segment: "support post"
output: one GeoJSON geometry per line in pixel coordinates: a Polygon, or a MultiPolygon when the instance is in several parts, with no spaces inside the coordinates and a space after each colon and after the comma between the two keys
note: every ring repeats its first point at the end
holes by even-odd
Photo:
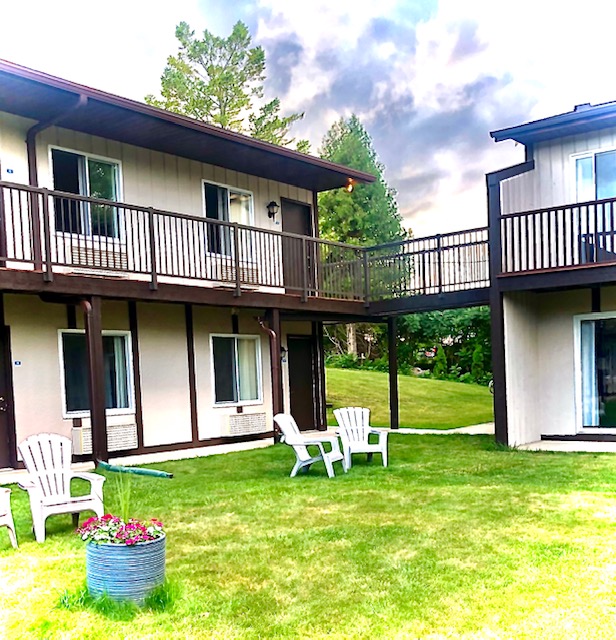
{"type": "Polygon", "coordinates": [[[325,360],[323,337],[323,322],[313,322],[312,325],[314,346],[315,366],[315,378],[314,383],[315,387],[316,407],[315,413],[317,420],[316,426],[318,430],[327,430],[326,395],[325,360]]]}
{"type": "Polygon", "coordinates": [[[88,374],[90,405],[90,415],[92,435],[93,460],[108,460],[107,428],[106,421],[103,348],[102,329],[101,298],[93,295],[90,300],[81,302],[84,313],[88,361],[88,374]]]}
{"type": "Polygon", "coordinates": [[[492,362],[494,389],[493,401],[494,405],[495,438],[498,443],[508,444],[508,424],[505,356],[506,351],[504,323],[504,301],[498,277],[502,269],[501,220],[501,181],[524,173],[534,169],[534,161],[527,158],[526,162],[486,175],[488,214],[489,225],[488,230],[491,328],[492,362]]]}
{"type": "MultiPolygon", "coordinates": [[[[269,328],[270,342],[271,380],[272,378],[272,399],[273,415],[283,412],[283,394],[281,364],[281,330],[280,313],[278,309],[268,309],[266,312],[266,321],[269,328]]],[[[275,431],[275,438],[278,442],[278,437],[275,431]]]]}
{"type": "Polygon", "coordinates": [[[395,316],[388,319],[388,352],[389,386],[390,420],[390,429],[399,429],[399,406],[398,383],[397,340],[397,324],[395,316]]]}

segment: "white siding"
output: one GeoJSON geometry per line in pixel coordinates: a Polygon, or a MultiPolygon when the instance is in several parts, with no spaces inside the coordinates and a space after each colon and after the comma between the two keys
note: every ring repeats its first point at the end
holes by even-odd
{"type": "Polygon", "coordinates": [[[507,180],[502,183],[502,191],[503,213],[512,213],[573,203],[576,199],[574,166],[571,159],[572,155],[592,151],[616,149],[616,127],[559,139],[537,144],[534,151],[535,167],[534,171],[507,180]]]}

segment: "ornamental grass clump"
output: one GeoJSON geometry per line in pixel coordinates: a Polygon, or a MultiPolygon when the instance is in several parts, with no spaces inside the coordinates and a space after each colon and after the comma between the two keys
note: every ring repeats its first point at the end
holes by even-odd
{"type": "Polygon", "coordinates": [[[108,514],[101,517],[92,517],[85,521],[81,527],[77,529],[77,534],[85,541],[101,544],[114,544],[131,546],[142,542],[146,542],[160,538],[164,536],[163,524],[159,520],[141,521],[134,519],[123,520],[122,518],[108,514]]]}

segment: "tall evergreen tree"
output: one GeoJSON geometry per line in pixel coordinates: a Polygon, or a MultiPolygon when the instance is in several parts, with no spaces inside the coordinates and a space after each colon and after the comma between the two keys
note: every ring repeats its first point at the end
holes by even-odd
{"type": "Polygon", "coordinates": [[[403,239],[405,235],[395,196],[395,190],[388,186],[383,175],[385,169],[373,147],[372,139],[355,114],[348,118],[337,121],[325,135],[320,152],[322,158],[354,168],[375,175],[378,179],[372,184],[356,184],[351,194],[344,190],[336,190],[319,194],[319,209],[320,233],[324,238],[361,245],[376,244],[403,239]]]}
{"type": "MultiPolygon", "coordinates": [[[[161,77],[161,99],[151,94],[144,98],[148,104],[194,118],[280,145],[290,146],[295,140],[288,135],[292,124],[303,117],[304,113],[295,113],[288,116],[280,116],[280,99],[275,98],[264,104],[258,104],[264,95],[265,68],[266,64],[264,49],[259,46],[251,47],[252,39],[247,26],[238,20],[228,38],[221,38],[206,30],[200,40],[185,21],[176,26],[176,36],[180,45],[177,55],[168,57],[167,64],[161,77]]],[[[307,141],[302,140],[297,142],[298,150],[307,151],[307,141]]]]}

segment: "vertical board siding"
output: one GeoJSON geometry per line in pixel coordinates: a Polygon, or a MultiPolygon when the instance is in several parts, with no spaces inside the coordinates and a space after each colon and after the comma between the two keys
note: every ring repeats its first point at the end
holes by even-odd
{"type": "MultiPolygon", "coordinates": [[[[40,134],[37,143],[37,155],[40,186],[53,188],[53,180],[49,157],[49,145],[56,146],[77,152],[99,156],[121,162],[121,199],[128,203],[198,216],[203,216],[202,180],[209,181],[253,192],[254,218],[253,225],[268,229],[277,229],[276,223],[267,217],[266,204],[272,200],[280,201],[281,196],[311,204],[313,195],[307,190],[231,170],[98,137],[52,126],[40,134]]],[[[2,114],[1,124],[8,122],[7,128],[9,132],[18,128],[11,119],[2,114]]],[[[20,152],[26,162],[26,153],[23,132],[19,131],[20,152]]],[[[0,150],[4,150],[4,140],[9,133],[4,132],[0,142],[0,150]]],[[[17,180],[27,183],[27,161],[25,179],[17,180]]]]}

